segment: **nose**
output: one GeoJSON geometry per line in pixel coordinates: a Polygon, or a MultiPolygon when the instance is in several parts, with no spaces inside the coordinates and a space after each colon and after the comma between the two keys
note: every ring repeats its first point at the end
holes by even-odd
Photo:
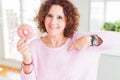
{"type": "Polygon", "coordinates": [[[51,24],[54,25],[57,23],[57,19],[56,18],[52,18],[51,20],[51,24]]]}

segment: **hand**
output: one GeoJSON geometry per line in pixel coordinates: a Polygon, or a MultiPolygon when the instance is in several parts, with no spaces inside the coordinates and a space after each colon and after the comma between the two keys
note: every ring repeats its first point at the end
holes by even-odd
{"type": "Polygon", "coordinates": [[[73,50],[71,49],[75,48],[79,50],[83,50],[87,48],[87,47],[91,45],[91,37],[89,36],[85,36],[81,37],[77,39],[71,43],[68,49],[68,51],[73,50]]]}
{"type": "Polygon", "coordinates": [[[34,36],[34,31],[32,27],[30,25],[26,24],[22,24],[18,27],[17,32],[20,38],[25,38],[25,40],[26,42],[34,36]]]}
{"type": "Polygon", "coordinates": [[[17,43],[17,50],[23,55],[23,59],[24,63],[30,63],[32,60],[31,55],[32,57],[32,53],[27,43],[26,43],[24,38],[21,38],[17,43]]]}

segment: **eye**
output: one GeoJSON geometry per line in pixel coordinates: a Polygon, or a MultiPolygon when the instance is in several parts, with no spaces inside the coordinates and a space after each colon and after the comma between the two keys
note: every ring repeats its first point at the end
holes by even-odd
{"type": "Polygon", "coordinates": [[[62,19],[62,16],[58,16],[58,19],[62,19]]]}
{"type": "Polygon", "coordinates": [[[52,15],[51,14],[47,14],[47,17],[52,17],[52,15]]]}

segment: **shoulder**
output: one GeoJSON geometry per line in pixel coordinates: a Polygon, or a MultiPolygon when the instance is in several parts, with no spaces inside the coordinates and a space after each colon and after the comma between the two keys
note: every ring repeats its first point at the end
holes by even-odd
{"type": "Polygon", "coordinates": [[[74,33],[73,37],[70,38],[74,40],[75,39],[77,39],[83,36],[90,35],[92,33],[88,32],[78,32],[74,33]]]}
{"type": "Polygon", "coordinates": [[[39,41],[40,40],[40,36],[39,38],[35,38],[29,41],[31,42],[28,43],[32,44],[30,43],[35,43],[39,41]]]}
{"type": "Polygon", "coordinates": [[[28,44],[30,45],[28,46],[35,46],[40,43],[40,36],[39,38],[35,38],[31,40],[30,40],[28,44]]]}
{"type": "Polygon", "coordinates": [[[29,41],[29,44],[36,44],[40,43],[42,37],[44,37],[48,34],[45,33],[40,34],[39,36],[37,36],[29,41]]]}

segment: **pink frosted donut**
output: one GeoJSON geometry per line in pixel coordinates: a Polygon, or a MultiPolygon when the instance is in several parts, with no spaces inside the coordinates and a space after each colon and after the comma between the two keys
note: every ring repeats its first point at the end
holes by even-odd
{"type": "Polygon", "coordinates": [[[20,38],[25,38],[25,42],[26,41],[33,37],[34,33],[33,29],[30,25],[26,24],[22,24],[18,27],[17,32],[20,38]]]}

